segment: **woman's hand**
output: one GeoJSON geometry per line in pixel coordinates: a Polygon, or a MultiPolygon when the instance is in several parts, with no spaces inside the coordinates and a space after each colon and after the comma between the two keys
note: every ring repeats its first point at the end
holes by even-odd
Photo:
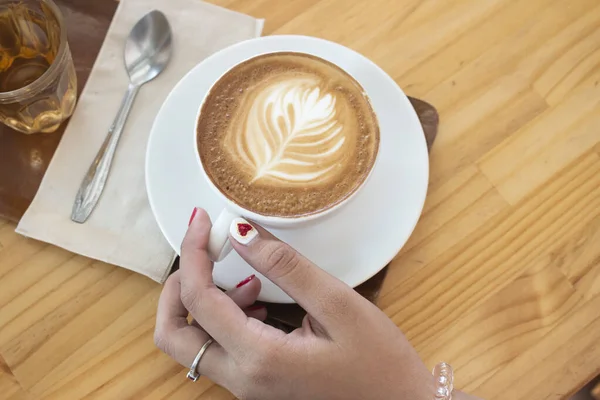
{"type": "Polygon", "coordinates": [[[180,270],[171,276],[165,285],[159,304],[155,337],[157,346],[184,366],[189,367],[197,353],[210,336],[216,341],[207,350],[198,367],[198,371],[242,399],[278,400],[285,399],[334,399],[431,400],[435,391],[432,377],[404,336],[384,313],[345,284],[322,270],[258,225],[247,226],[242,219],[232,224],[231,241],[236,251],[255,269],[281,288],[308,312],[300,328],[289,334],[262,323],[266,313],[264,309],[249,309],[260,291],[260,283],[257,277],[240,287],[223,294],[212,281],[213,265],[206,252],[211,223],[205,211],[199,209],[192,221],[182,246],[180,270]],[[188,310],[195,322],[190,325],[186,321],[188,310]],[[242,228],[242,236],[238,230],[238,223],[242,228]]]}

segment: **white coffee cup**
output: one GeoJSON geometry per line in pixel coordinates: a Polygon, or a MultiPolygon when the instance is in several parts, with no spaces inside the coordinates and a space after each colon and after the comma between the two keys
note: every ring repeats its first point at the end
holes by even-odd
{"type": "MultiPolygon", "coordinates": [[[[313,223],[334,212],[350,202],[365,185],[376,165],[378,156],[376,158],[368,174],[360,185],[347,197],[340,202],[319,212],[307,215],[287,217],[264,215],[249,210],[235,203],[222,193],[209,177],[203,165],[197,143],[197,136],[196,127],[205,101],[215,84],[228,72],[247,59],[242,61],[223,73],[212,85],[210,90],[206,94],[199,108],[192,137],[196,155],[197,162],[204,178],[212,189],[222,200],[225,205],[217,218],[213,223],[209,238],[208,251],[209,257],[214,261],[221,261],[228,255],[232,248],[229,238],[230,226],[235,219],[241,217],[269,228],[293,228],[313,223]]],[[[273,52],[265,52],[254,56],[248,59],[259,57],[273,52]]],[[[299,54],[311,54],[309,53],[295,52],[299,54]]],[[[356,82],[361,83],[353,77],[356,82]]],[[[338,68],[342,69],[338,64],[338,68]]]]}

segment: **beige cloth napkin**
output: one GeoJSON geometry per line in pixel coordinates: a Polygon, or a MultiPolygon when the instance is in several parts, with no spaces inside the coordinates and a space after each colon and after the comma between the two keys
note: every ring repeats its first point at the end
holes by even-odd
{"type": "Polygon", "coordinates": [[[123,267],[145,275],[158,282],[163,282],[167,277],[175,254],[158,228],[149,205],[145,188],[144,169],[146,145],[153,120],[171,89],[192,67],[214,52],[240,41],[261,36],[263,21],[196,0],[122,0],[110,27],[91,74],[66,131],[33,201],[17,227],[18,233],[62,247],[70,251],[123,267]],[[128,78],[122,62],[125,39],[136,21],[154,8],[166,14],[173,31],[173,56],[168,67],[158,78],[141,88],[123,133],[104,192],[94,212],[84,225],[70,221],[72,206],[81,181],[102,143],[128,86],[128,78]]]}

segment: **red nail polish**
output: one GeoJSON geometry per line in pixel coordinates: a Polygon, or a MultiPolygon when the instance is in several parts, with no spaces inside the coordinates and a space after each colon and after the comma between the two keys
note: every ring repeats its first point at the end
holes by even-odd
{"type": "Polygon", "coordinates": [[[192,213],[188,223],[188,226],[190,226],[197,212],[197,207],[195,207],[192,213]]]}
{"type": "Polygon", "coordinates": [[[255,278],[255,276],[254,274],[250,276],[239,282],[236,286],[236,288],[237,288],[241,287],[245,285],[255,278]]]}
{"type": "Polygon", "coordinates": [[[265,308],[265,306],[260,304],[256,304],[258,305],[253,305],[246,308],[246,311],[256,311],[265,308]]]}
{"type": "Polygon", "coordinates": [[[253,230],[253,228],[250,224],[246,223],[238,223],[237,226],[238,231],[241,237],[246,237],[248,233],[249,232],[253,230]]]}

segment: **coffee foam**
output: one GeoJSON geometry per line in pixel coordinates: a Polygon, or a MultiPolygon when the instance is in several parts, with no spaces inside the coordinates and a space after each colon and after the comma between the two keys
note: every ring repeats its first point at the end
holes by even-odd
{"type": "Polygon", "coordinates": [[[287,74],[283,73],[273,77],[247,95],[244,101],[251,104],[245,119],[229,131],[227,143],[232,157],[242,160],[253,176],[252,181],[276,181],[278,185],[317,185],[331,178],[337,173],[336,166],[343,161],[347,136],[354,134],[350,129],[345,129],[343,118],[339,113],[337,94],[329,92],[323,87],[317,77],[307,74],[287,74]]]}
{"type": "Polygon", "coordinates": [[[374,114],[360,87],[351,77],[334,65],[315,57],[293,53],[277,53],[258,57],[241,64],[223,76],[212,89],[203,106],[198,123],[198,142],[202,162],[209,177],[226,196],[243,207],[262,214],[286,216],[309,214],[335,205],[351,194],[363,181],[374,163],[379,141],[379,132],[374,114]]]}

